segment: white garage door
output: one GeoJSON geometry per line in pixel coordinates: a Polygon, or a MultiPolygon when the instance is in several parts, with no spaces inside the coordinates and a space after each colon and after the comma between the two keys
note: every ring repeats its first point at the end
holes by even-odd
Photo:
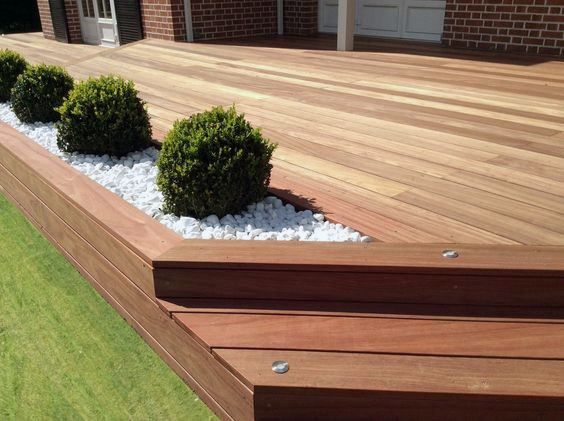
{"type": "MultiPolygon", "coordinates": [[[[443,28],[445,5],[445,0],[357,0],[356,13],[356,34],[374,36],[440,41],[443,28]]],[[[319,0],[319,32],[337,32],[338,0],[319,0]]]]}

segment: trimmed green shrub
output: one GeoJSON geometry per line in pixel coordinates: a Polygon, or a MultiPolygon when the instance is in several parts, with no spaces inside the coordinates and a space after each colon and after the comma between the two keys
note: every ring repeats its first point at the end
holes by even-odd
{"type": "Polygon", "coordinates": [[[17,117],[23,122],[29,123],[38,122],[51,122],[59,119],[59,114],[56,109],[61,105],[73,87],[74,83],[73,78],[61,67],[42,64],[41,65],[31,66],[19,76],[11,92],[11,102],[13,110],[17,117]]]}
{"type": "Polygon", "coordinates": [[[28,65],[25,59],[19,54],[13,51],[6,49],[2,49],[0,52],[0,102],[5,102],[9,100],[11,91],[19,75],[25,71],[28,65]]]}
{"type": "Polygon", "coordinates": [[[269,161],[276,146],[263,137],[260,130],[253,128],[245,119],[243,114],[237,114],[235,107],[224,110],[221,106],[208,111],[193,115],[188,119],[178,120],[166,136],[157,164],[159,170],[157,184],[164,197],[164,211],[178,215],[188,215],[200,218],[213,214],[220,216],[241,211],[246,205],[261,200],[267,192],[272,166],[269,161]]]}
{"type": "Polygon", "coordinates": [[[140,99],[132,81],[127,81],[120,77],[111,75],[92,78],[77,84],[60,109],[61,119],[57,125],[58,131],[57,141],[59,148],[67,152],[78,152],[87,154],[123,156],[131,152],[145,148],[150,144],[152,133],[145,102],[140,99]]]}

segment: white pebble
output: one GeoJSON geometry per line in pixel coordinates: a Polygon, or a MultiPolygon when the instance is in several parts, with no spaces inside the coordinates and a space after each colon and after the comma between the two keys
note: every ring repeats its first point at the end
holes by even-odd
{"type": "Polygon", "coordinates": [[[206,222],[210,225],[213,226],[220,225],[220,221],[217,215],[210,215],[206,218],[206,222]]]}
{"type": "Polygon", "coordinates": [[[323,222],[324,220],[324,215],[320,213],[315,213],[314,215],[313,213],[313,217],[316,221],[320,222],[323,222]]]}
{"type": "Polygon", "coordinates": [[[372,239],[340,224],[330,224],[321,213],[314,213],[308,209],[297,213],[294,205],[286,204],[276,196],[268,196],[261,202],[248,205],[245,211],[235,215],[226,215],[220,219],[217,215],[211,215],[200,220],[186,216],[180,217],[162,212],[163,198],[156,185],[157,169],[155,163],[160,153],[154,146],[138,152],[133,152],[122,158],[106,155],[101,156],[64,153],[58,149],[56,141],[57,131],[52,123],[22,124],[12,111],[8,103],[0,103],[0,119],[20,131],[41,146],[100,184],[129,202],[164,225],[186,238],[237,240],[330,241],[370,242],[372,239]]]}

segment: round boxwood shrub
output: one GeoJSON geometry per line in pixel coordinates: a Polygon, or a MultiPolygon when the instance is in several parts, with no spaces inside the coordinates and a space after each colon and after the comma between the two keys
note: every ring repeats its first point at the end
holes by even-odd
{"type": "Polygon", "coordinates": [[[77,152],[87,154],[122,156],[147,147],[150,143],[152,134],[149,118],[144,102],[138,97],[138,93],[132,81],[127,81],[120,77],[110,75],[97,78],[91,78],[76,85],[69,97],[59,109],[61,116],[61,121],[57,124],[58,130],[57,142],[60,149],[69,152],[77,152]]]}
{"type": "Polygon", "coordinates": [[[220,216],[241,211],[245,206],[264,198],[269,184],[272,166],[269,161],[276,146],[263,137],[260,130],[252,128],[242,114],[238,114],[233,106],[226,110],[221,107],[217,107],[210,110],[176,122],[165,138],[157,164],[159,170],[157,184],[164,197],[163,211],[181,216],[194,216],[200,218],[213,214],[220,216]]]}
{"type": "Polygon", "coordinates": [[[19,54],[13,51],[6,49],[2,49],[0,52],[0,102],[5,102],[9,100],[11,91],[19,75],[24,72],[28,65],[25,59],[19,54]]]}
{"type": "Polygon", "coordinates": [[[13,110],[17,117],[23,122],[29,123],[38,122],[51,122],[59,119],[59,112],[55,109],[60,106],[68,95],[74,84],[72,77],[61,67],[42,64],[27,68],[17,79],[11,92],[11,101],[13,110]]]}

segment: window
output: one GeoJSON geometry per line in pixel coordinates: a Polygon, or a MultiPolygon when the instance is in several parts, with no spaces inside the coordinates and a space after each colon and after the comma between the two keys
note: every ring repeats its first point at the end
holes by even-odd
{"type": "Polygon", "coordinates": [[[88,17],[93,18],[95,17],[94,7],[93,0],[82,0],[82,13],[84,17],[88,17]]]}
{"type": "Polygon", "coordinates": [[[110,0],[97,0],[99,16],[99,18],[110,19],[112,19],[112,15],[110,3],[110,0]]]}

